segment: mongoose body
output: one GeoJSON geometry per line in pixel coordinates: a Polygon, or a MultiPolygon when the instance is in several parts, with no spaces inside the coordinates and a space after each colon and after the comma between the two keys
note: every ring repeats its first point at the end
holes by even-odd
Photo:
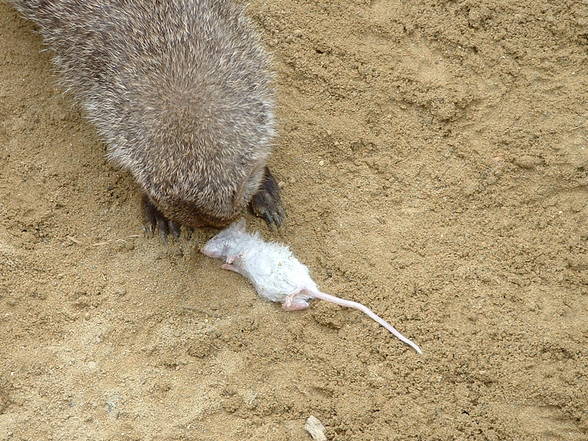
{"type": "Polygon", "coordinates": [[[194,227],[206,225],[223,226],[235,219],[247,205],[270,223],[281,224],[284,215],[276,183],[266,166],[274,135],[274,101],[268,57],[250,20],[246,17],[243,7],[227,0],[9,0],[23,15],[36,23],[46,44],[54,53],[54,62],[64,88],[74,94],[106,143],[108,157],[130,172],[142,189],[147,222],[167,233],[169,227],[175,234],[179,225],[194,227]]]}

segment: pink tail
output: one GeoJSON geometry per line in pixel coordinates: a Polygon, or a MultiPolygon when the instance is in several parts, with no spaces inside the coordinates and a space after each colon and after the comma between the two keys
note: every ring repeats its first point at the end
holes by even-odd
{"type": "Polygon", "coordinates": [[[422,351],[419,346],[404,336],[390,324],[376,314],[363,304],[348,300],[342,299],[338,297],[317,291],[309,292],[313,297],[326,301],[337,304],[341,306],[353,308],[361,311],[385,328],[397,338],[414,349],[418,354],[422,354],[422,351]]]}

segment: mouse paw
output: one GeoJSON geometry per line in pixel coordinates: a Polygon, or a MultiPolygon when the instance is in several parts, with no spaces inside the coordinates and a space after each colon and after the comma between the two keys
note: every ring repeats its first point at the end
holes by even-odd
{"type": "Polygon", "coordinates": [[[297,311],[306,309],[310,306],[306,298],[299,297],[299,293],[295,293],[287,296],[282,304],[282,308],[287,311],[297,311]]]}
{"type": "Polygon", "coordinates": [[[279,227],[283,223],[285,216],[285,212],[281,200],[279,187],[275,179],[267,167],[266,166],[263,182],[258,192],[253,197],[250,203],[249,208],[255,215],[264,219],[269,226],[279,227]]]}
{"type": "Polygon", "coordinates": [[[167,238],[170,233],[176,239],[180,237],[181,229],[179,224],[166,218],[148,198],[145,194],[142,199],[144,226],[146,233],[153,235],[158,229],[162,240],[167,241],[167,238]]]}
{"type": "Polygon", "coordinates": [[[222,264],[221,267],[223,269],[231,271],[238,273],[240,272],[236,266],[229,263],[224,263],[226,264],[222,264]]]}

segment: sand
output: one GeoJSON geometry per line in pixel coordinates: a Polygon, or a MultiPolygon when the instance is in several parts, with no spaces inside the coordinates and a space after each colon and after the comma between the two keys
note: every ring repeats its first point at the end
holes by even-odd
{"type": "Polygon", "coordinates": [[[303,423],[313,414],[325,425],[328,440],[586,440],[588,436],[588,125],[588,9],[583,1],[507,0],[464,1],[338,0],[255,0],[250,10],[274,56],[279,94],[279,137],[271,165],[282,186],[288,218],[283,230],[274,232],[249,215],[250,227],[291,246],[325,291],[365,303],[424,348],[420,357],[362,314],[317,301],[308,312],[288,313],[260,299],[245,280],[197,252],[211,230],[168,244],[143,235],[137,189],[129,176],[105,160],[104,147],[73,101],[58,88],[49,58],[32,26],[4,4],[0,4],[0,440],[310,440],[303,423]]]}

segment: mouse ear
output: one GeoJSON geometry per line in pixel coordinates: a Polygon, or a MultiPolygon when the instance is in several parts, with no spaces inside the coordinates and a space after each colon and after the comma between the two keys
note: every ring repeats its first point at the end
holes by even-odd
{"type": "Polygon", "coordinates": [[[246,230],[246,222],[244,218],[241,218],[240,220],[234,223],[233,223],[232,227],[237,231],[245,232],[246,230]]]}

